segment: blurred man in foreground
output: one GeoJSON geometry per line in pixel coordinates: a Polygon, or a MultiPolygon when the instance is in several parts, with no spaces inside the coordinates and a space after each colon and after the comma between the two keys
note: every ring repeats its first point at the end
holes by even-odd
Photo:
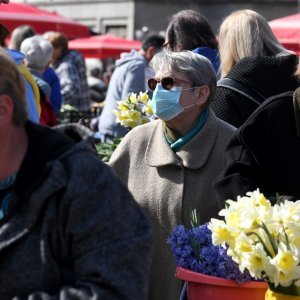
{"type": "Polygon", "coordinates": [[[23,79],[16,65],[7,55],[5,51],[0,50],[0,216],[0,299],[29,299],[33,300],[66,299],[146,299],[150,259],[151,233],[148,221],[127,190],[112,173],[110,169],[101,162],[89,143],[89,131],[78,125],[66,125],[55,130],[35,124],[27,120],[26,104],[23,79]]]}

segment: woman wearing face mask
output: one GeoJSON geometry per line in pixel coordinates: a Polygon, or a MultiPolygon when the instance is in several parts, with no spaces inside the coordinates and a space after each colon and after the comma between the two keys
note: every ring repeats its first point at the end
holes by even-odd
{"type": "Polygon", "coordinates": [[[154,89],[152,100],[153,111],[159,120],[134,128],[126,135],[113,154],[110,164],[122,181],[126,184],[136,200],[145,210],[152,222],[154,233],[154,248],[149,290],[149,299],[162,300],[172,300],[180,298],[181,282],[174,277],[175,265],[170,248],[166,241],[171,232],[178,223],[189,227],[190,221],[189,211],[196,208],[199,214],[201,224],[216,216],[221,207],[218,206],[211,183],[223,168],[223,154],[226,146],[235,129],[230,125],[216,118],[214,114],[209,107],[211,101],[214,97],[216,86],[216,79],[214,69],[207,58],[189,51],[175,52],[164,50],[154,56],[150,64],[156,75],[148,83],[150,89],[154,89]]]}

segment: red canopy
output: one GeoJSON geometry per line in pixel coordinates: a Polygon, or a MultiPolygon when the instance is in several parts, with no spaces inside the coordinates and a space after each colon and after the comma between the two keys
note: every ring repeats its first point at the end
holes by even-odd
{"type": "Polygon", "coordinates": [[[79,51],[87,58],[99,58],[103,59],[104,58],[112,57],[118,58],[122,52],[128,52],[132,49],[139,49],[141,46],[141,42],[136,40],[131,40],[118,37],[108,34],[104,34],[106,35],[101,35],[93,36],[86,38],[75,39],[69,42],[69,48],[74,49],[79,51]]]}
{"type": "Polygon", "coordinates": [[[84,25],[54,13],[49,12],[27,4],[10,2],[9,4],[4,5],[0,5],[0,21],[11,31],[17,27],[21,25],[31,25],[39,35],[47,31],[56,31],[64,33],[69,39],[81,37],[86,37],[90,36],[90,32],[88,27],[84,25]]]}
{"type": "Polygon", "coordinates": [[[300,13],[296,13],[298,14],[295,14],[273,20],[268,23],[271,27],[274,33],[281,43],[288,49],[297,52],[299,55],[300,51],[300,13]]]}

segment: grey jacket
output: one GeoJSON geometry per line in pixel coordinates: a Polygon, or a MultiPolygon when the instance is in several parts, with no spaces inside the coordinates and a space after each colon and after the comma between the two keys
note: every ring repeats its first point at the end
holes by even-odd
{"type": "Polygon", "coordinates": [[[158,120],[132,129],[123,139],[111,157],[110,164],[121,180],[126,184],[136,200],[145,210],[151,219],[154,230],[154,254],[151,268],[150,281],[149,300],[172,300],[180,298],[181,281],[175,278],[175,262],[171,252],[171,248],[166,242],[168,237],[176,225],[183,224],[188,227],[190,223],[189,213],[191,209],[197,209],[201,223],[209,221],[211,217],[218,217],[218,213],[221,208],[218,204],[212,185],[215,177],[222,171],[225,147],[236,129],[230,125],[216,118],[214,114],[210,109],[208,117],[202,129],[192,139],[176,152],[171,149],[164,135],[164,127],[162,121],[158,120]]]}
{"type": "Polygon", "coordinates": [[[123,53],[120,58],[116,63],[116,68],[110,80],[103,110],[99,118],[99,131],[102,135],[119,136],[124,136],[128,130],[116,122],[116,117],[112,110],[117,110],[117,101],[122,100],[132,92],[137,93],[141,91],[145,92],[145,70],[148,64],[144,57],[135,50],[133,50],[129,53],[123,53]]]}
{"type": "Polygon", "coordinates": [[[25,126],[29,137],[29,146],[26,156],[18,173],[13,197],[10,202],[8,215],[0,221],[0,299],[28,299],[32,300],[77,299],[137,299],[146,299],[151,245],[151,232],[148,221],[135,203],[127,190],[112,174],[110,168],[102,163],[87,142],[87,134],[84,128],[75,125],[63,129],[71,138],[48,128],[29,123],[25,126]],[[82,132],[85,136],[82,141],[82,132]]]}

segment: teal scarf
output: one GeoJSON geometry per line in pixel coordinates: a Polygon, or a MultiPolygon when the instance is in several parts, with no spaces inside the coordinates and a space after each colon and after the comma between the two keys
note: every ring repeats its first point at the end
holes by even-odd
{"type": "Polygon", "coordinates": [[[11,198],[12,194],[13,187],[16,179],[16,175],[12,175],[12,176],[0,181],[0,219],[2,219],[6,214],[8,210],[8,205],[11,198]]]}
{"type": "Polygon", "coordinates": [[[198,122],[186,135],[181,137],[175,141],[172,141],[170,138],[169,139],[167,134],[165,134],[166,139],[168,142],[170,146],[175,152],[177,151],[184,145],[189,141],[200,131],[204,124],[208,116],[208,110],[205,110],[200,116],[200,118],[198,122]]]}

